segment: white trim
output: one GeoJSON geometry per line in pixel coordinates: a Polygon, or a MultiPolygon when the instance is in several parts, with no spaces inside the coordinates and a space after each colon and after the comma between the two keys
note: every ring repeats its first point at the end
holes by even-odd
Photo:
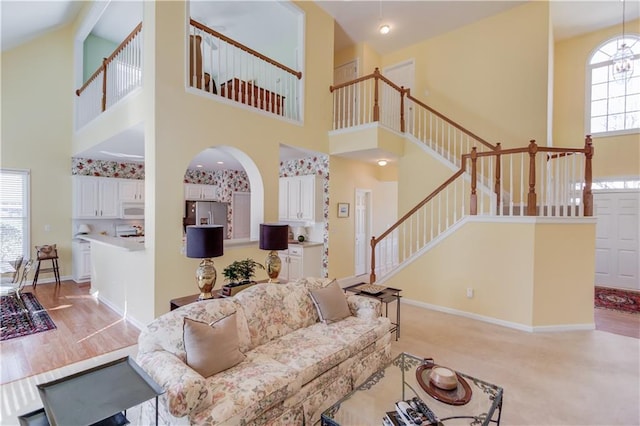
{"type": "Polygon", "coordinates": [[[403,297],[401,303],[413,306],[463,317],[484,322],[509,328],[527,332],[559,332],[572,331],[595,330],[595,323],[573,324],[565,324],[542,326],[532,326],[504,320],[441,306],[414,300],[403,297]]]}
{"type": "Polygon", "coordinates": [[[97,291],[98,294],[92,293],[93,297],[97,298],[98,301],[106,306],[112,310],[118,315],[120,316],[129,323],[135,327],[140,331],[146,328],[146,325],[142,323],[136,319],[128,315],[112,302],[105,298],[100,295],[97,291]]]}

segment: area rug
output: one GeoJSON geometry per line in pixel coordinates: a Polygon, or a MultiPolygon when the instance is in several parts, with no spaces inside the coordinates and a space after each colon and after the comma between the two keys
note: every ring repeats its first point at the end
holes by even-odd
{"type": "Polygon", "coordinates": [[[595,308],[604,308],[623,312],[640,314],[640,292],[636,291],[595,286],[595,308]]]}
{"type": "Polygon", "coordinates": [[[2,296],[0,302],[0,326],[1,330],[0,337],[1,341],[45,331],[57,328],[47,312],[33,293],[22,293],[22,299],[26,307],[30,312],[29,317],[24,313],[15,299],[11,296],[2,296]]]}

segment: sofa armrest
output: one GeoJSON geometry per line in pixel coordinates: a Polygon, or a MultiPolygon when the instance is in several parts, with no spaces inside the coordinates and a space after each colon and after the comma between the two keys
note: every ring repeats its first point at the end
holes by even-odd
{"type": "Polygon", "coordinates": [[[364,319],[374,319],[380,317],[382,314],[382,304],[379,300],[369,297],[356,295],[352,294],[347,296],[347,301],[352,315],[364,319]]]}
{"type": "Polygon", "coordinates": [[[181,417],[187,415],[198,408],[206,398],[208,390],[205,384],[206,379],[173,354],[166,351],[154,351],[137,355],[137,362],[165,391],[164,396],[167,400],[167,407],[172,416],[181,417]]]}

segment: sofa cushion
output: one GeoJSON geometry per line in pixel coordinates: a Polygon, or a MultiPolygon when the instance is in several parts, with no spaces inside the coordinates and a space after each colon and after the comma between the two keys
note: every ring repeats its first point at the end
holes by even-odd
{"type": "Polygon", "coordinates": [[[204,377],[208,377],[219,372],[227,369],[239,363],[244,359],[244,355],[239,351],[239,346],[236,322],[236,314],[234,313],[211,324],[193,320],[188,318],[184,318],[184,343],[186,354],[186,363],[204,377]]]}
{"type": "Polygon", "coordinates": [[[319,317],[322,322],[328,323],[338,321],[351,315],[345,294],[336,281],[334,280],[326,288],[314,289],[310,290],[310,295],[318,312],[319,317]]]}
{"type": "Polygon", "coordinates": [[[304,328],[295,331],[287,335],[264,344],[251,352],[269,357],[299,372],[299,382],[303,385],[348,358],[349,350],[343,343],[330,337],[325,337],[317,333],[310,336],[307,332],[308,328],[304,328]]]}
{"type": "Polygon", "coordinates": [[[301,388],[297,377],[297,372],[293,369],[274,360],[259,354],[248,353],[246,359],[235,366],[206,379],[206,387],[211,391],[204,397],[208,400],[201,406],[208,407],[196,413],[192,413],[189,417],[192,424],[205,424],[209,425],[228,424],[230,418],[252,419],[272,407],[282,403],[285,399],[294,394],[301,388]]]}
{"type": "Polygon", "coordinates": [[[272,340],[288,334],[298,329],[306,327],[318,322],[318,316],[311,300],[308,296],[308,290],[306,286],[300,283],[295,282],[286,284],[258,284],[235,294],[234,299],[243,311],[250,335],[250,350],[272,340]]]}

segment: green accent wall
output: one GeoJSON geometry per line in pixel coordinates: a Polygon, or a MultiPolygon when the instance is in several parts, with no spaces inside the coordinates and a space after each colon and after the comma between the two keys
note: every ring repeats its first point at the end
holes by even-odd
{"type": "Polygon", "coordinates": [[[83,82],[86,82],[87,80],[102,64],[103,59],[111,55],[119,45],[109,40],[91,34],[85,39],[83,47],[83,82]]]}

